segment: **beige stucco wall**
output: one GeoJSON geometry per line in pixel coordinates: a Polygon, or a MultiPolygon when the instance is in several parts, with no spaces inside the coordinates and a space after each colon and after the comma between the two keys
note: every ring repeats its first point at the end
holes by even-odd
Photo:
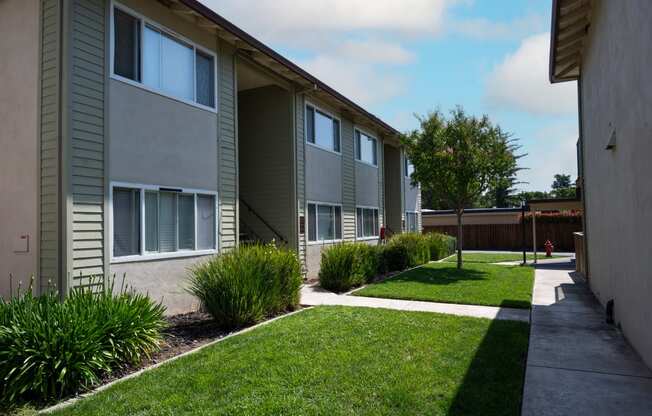
{"type": "Polygon", "coordinates": [[[209,260],[210,256],[181,258],[151,261],[134,262],[111,265],[111,273],[116,277],[116,289],[120,287],[123,277],[128,286],[142,293],[147,293],[153,300],[162,302],[166,307],[166,315],[173,315],[197,310],[199,306],[199,300],[187,292],[191,268],[203,261],[209,260]]]}
{"type": "Polygon", "coordinates": [[[592,21],[582,64],[581,92],[584,151],[584,171],[589,270],[591,287],[602,303],[614,298],[616,319],[626,336],[648,364],[652,366],[652,332],[649,318],[652,314],[652,247],[649,236],[652,225],[652,165],[650,159],[652,152],[652,49],[649,44],[652,37],[652,2],[646,0],[612,1],[594,1],[592,21]],[[614,130],[617,138],[616,149],[605,151],[605,146],[614,130]]]}
{"type": "Polygon", "coordinates": [[[0,26],[2,34],[0,38],[0,223],[0,295],[4,297],[9,294],[9,272],[27,284],[31,275],[37,273],[38,237],[38,155],[39,149],[38,140],[39,32],[39,2],[35,0],[2,0],[0,4],[0,26]],[[25,252],[27,248],[27,239],[29,239],[29,251],[25,252]]]}
{"type": "MultiPolygon", "coordinates": [[[[462,220],[463,224],[520,224],[520,212],[498,212],[496,213],[464,213],[462,220]]],[[[457,225],[457,217],[455,214],[433,215],[428,215],[426,214],[422,216],[423,227],[442,226],[457,225]]]]}

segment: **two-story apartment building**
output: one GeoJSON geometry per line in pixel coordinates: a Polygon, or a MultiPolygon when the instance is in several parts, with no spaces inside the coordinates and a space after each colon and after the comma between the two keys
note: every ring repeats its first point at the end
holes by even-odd
{"type": "Polygon", "coordinates": [[[169,314],[186,311],[196,306],[184,289],[189,267],[249,239],[275,241],[297,251],[310,278],[318,273],[321,249],[345,239],[378,242],[381,227],[393,233],[421,228],[419,190],[410,186],[410,165],[401,151],[396,130],[195,0],[6,0],[0,3],[0,54],[0,78],[4,87],[0,89],[0,199],[0,291],[5,297],[32,274],[37,277],[37,292],[54,283],[64,293],[72,287],[100,282],[110,275],[126,276],[128,284],[166,302],[169,314]]]}

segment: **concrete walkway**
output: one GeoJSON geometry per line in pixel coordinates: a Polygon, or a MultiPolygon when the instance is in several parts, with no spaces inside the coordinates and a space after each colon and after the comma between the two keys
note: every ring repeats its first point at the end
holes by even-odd
{"type": "Polygon", "coordinates": [[[323,289],[316,285],[305,285],[301,291],[301,304],[305,306],[332,305],[365,307],[412,311],[432,312],[481,318],[522,321],[529,322],[529,311],[524,309],[507,308],[483,306],[453,304],[430,302],[387,299],[355,296],[349,295],[338,295],[323,289]]]}
{"type": "Polygon", "coordinates": [[[614,327],[604,323],[604,312],[589,290],[585,281],[576,276],[568,262],[559,262],[536,266],[530,339],[522,411],[522,416],[545,415],[652,415],[652,373],[614,327]]]}

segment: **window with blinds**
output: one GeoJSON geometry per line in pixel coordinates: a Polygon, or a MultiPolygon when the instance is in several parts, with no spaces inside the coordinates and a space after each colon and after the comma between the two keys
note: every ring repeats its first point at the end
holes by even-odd
{"type": "Polygon", "coordinates": [[[126,256],[139,254],[141,250],[140,245],[140,190],[123,188],[114,188],[113,193],[113,210],[114,214],[113,221],[113,241],[114,256],[126,256]]]}
{"type": "Polygon", "coordinates": [[[183,253],[216,249],[216,196],[212,194],[179,190],[163,190],[148,186],[140,188],[114,187],[112,195],[113,201],[113,257],[146,256],[174,253],[183,253]]]}
{"type": "Polygon", "coordinates": [[[308,203],[308,242],[327,242],[341,240],[342,234],[341,206],[328,204],[316,203],[308,203]]]}
{"type": "Polygon", "coordinates": [[[360,207],[356,209],[356,234],[358,238],[379,237],[379,223],[378,208],[366,208],[360,207]]]}

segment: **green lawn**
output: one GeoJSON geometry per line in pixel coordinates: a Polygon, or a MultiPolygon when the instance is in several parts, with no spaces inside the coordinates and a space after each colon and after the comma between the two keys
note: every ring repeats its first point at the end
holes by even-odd
{"type": "MultiPolygon", "coordinates": [[[[503,262],[522,261],[523,257],[522,253],[463,253],[462,257],[464,262],[473,263],[496,263],[503,262]]],[[[455,255],[444,260],[446,262],[451,262],[456,263],[457,259],[456,255],[455,255]]],[[[534,255],[529,253],[526,256],[528,262],[534,260],[534,255]]],[[[538,259],[545,259],[545,253],[538,253],[538,259]]],[[[554,255],[550,258],[562,258],[563,256],[554,255]]]]}
{"type": "Polygon", "coordinates": [[[452,316],[429,313],[341,307],[318,307],[278,321],[220,343],[119,384],[55,413],[61,415],[351,415],[519,415],[525,357],[528,341],[528,325],[524,323],[452,316]]]}
{"type": "Polygon", "coordinates": [[[526,308],[530,307],[533,285],[534,269],[528,266],[509,266],[474,263],[469,262],[464,265],[462,270],[458,270],[453,263],[441,262],[443,263],[430,263],[419,268],[402,273],[384,281],[370,285],[354,293],[354,295],[361,296],[466,304],[526,308]]]}

